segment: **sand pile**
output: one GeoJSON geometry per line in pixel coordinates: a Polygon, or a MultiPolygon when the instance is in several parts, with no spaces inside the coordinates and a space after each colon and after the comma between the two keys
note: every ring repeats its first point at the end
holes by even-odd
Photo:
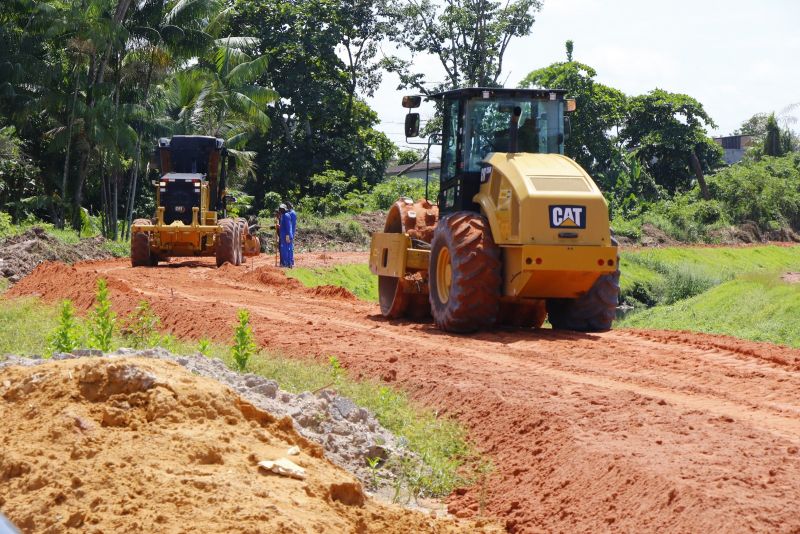
{"type": "Polygon", "coordinates": [[[0,457],[0,508],[23,532],[75,529],[90,532],[192,532],[444,532],[479,531],[494,528],[433,518],[404,509],[375,503],[366,498],[358,481],[323,458],[322,449],[293,432],[290,418],[277,419],[236,396],[231,390],[210,379],[194,376],[172,362],[136,358],[59,360],[32,367],[7,367],[0,374],[0,430],[3,453],[0,457]],[[308,477],[303,481],[260,471],[257,462],[285,457],[291,446],[298,446],[301,452],[290,460],[304,468],[308,477]]]}

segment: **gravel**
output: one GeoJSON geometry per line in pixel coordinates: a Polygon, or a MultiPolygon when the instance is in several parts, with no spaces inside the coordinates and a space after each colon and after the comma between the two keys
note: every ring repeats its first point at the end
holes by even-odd
{"type": "MultiPolygon", "coordinates": [[[[138,350],[122,348],[105,356],[110,357],[143,357],[174,361],[193,373],[220,381],[233,389],[243,398],[260,408],[279,418],[287,416],[292,418],[296,430],[303,436],[322,445],[328,459],[355,475],[367,487],[373,490],[391,487],[399,472],[392,472],[409,461],[421,466],[421,460],[407,448],[407,440],[396,436],[382,426],[370,411],[357,405],[350,399],[337,394],[334,390],[328,389],[313,393],[309,392],[294,394],[281,390],[275,381],[253,374],[241,374],[229,369],[221,360],[208,358],[202,355],[176,356],[161,348],[138,350]],[[380,458],[382,469],[377,488],[372,472],[367,463],[368,459],[380,458]],[[404,461],[385,462],[389,457],[404,461]]],[[[11,365],[37,365],[48,361],[40,358],[28,358],[9,355],[5,361],[0,361],[0,368],[11,365]]],[[[77,350],[69,354],[55,353],[51,359],[55,360],[101,356],[101,352],[94,350],[77,350]]]]}

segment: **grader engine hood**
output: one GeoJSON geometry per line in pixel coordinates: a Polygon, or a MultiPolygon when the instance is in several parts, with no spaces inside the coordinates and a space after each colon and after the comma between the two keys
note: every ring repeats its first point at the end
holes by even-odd
{"type": "Polygon", "coordinates": [[[524,245],[611,246],[607,204],[600,191],[586,172],[572,160],[559,154],[493,153],[484,162],[481,174],[481,188],[474,200],[480,205],[490,224],[495,242],[501,245],[524,245]]]}

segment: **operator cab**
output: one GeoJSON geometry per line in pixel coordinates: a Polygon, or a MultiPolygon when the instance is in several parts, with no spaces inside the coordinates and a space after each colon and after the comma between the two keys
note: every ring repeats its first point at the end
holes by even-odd
{"type": "Polygon", "coordinates": [[[170,138],[160,138],[151,166],[159,168],[162,174],[158,183],[157,205],[164,208],[164,223],[168,225],[178,220],[188,226],[192,223],[192,208],[202,206],[202,190],[203,184],[209,183],[210,205],[214,209],[220,210],[224,199],[219,196],[219,185],[224,189],[226,151],[223,139],[210,136],[187,136],[177,135],[170,138]]]}
{"type": "MultiPolygon", "coordinates": [[[[564,154],[565,126],[568,133],[569,125],[564,112],[574,110],[574,101],[565,98],[565,90],[485,88],[466,88],[433,94],[428,97],[440,103],[443,118],[439,204],[441,214],[462,210],[479,211],[480,207],[471,200],[479,192],[485,160],[490,153],[508,153],[511,158],[515,152],[564,154]]],[[[415,113],[409,113],[406,120],[406,136],[411,137],[418,135],[419,116],[415,113]]],[[[418,107],[421,97],[404,97],[403,107],[418,107]]]]}

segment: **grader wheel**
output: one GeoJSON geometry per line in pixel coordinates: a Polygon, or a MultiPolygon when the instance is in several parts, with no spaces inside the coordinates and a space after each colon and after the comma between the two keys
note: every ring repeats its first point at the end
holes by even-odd
{"type": "MultiPolygon", "coordinates": [[[[158,257],[151,252],[150,247],[150,235],[145,232],[136,232],[131,237],[131,263],[133,267],[148,266],[155,266],[158,262],[158,257]]],[[[133,225],[152,226],[152,222],[148,219],[134,219],[133,225]]]]}
{"type": "MultiPolygon", "coordinates": [[[[427,296],[422,292],[415,291],[417,287],[426,283],[427,273],[410,273],[402,278],[379,276],[378,282],[380,307],[383,315],[390,318],[396,318],[405,317],[419,319],[429,315],[430,309],[427,296]]],[[[438,218],[438,207],[425,200],[414,202],[409,199],[400,199],[391,206],[384,228],[385,233],[406,233],[413,239],[426,243],[431,243],[438,218]]]]}
{"type": "Polygon", "coordinates": [[[501,249],[494,243],[488,221],[482,216],[475,213],[462,211],[448,215],[439,222],[433,239],[429,269],[429,296],[432,314],[436,324],[441,330],[463,333],[493,326],[498,318],[501,287],[501,249]]]}
{"type": "Polygon", "coordinates": [[[216,248],[216,261],[217,267],[221,267],[226,262],[234,266],[240,264],[239,257],[240,249],[238,225],[233,219],[226,218],[219,221],[218,223],[223,229],[222,233],[218,235],[218,240],[216,248]]]}

